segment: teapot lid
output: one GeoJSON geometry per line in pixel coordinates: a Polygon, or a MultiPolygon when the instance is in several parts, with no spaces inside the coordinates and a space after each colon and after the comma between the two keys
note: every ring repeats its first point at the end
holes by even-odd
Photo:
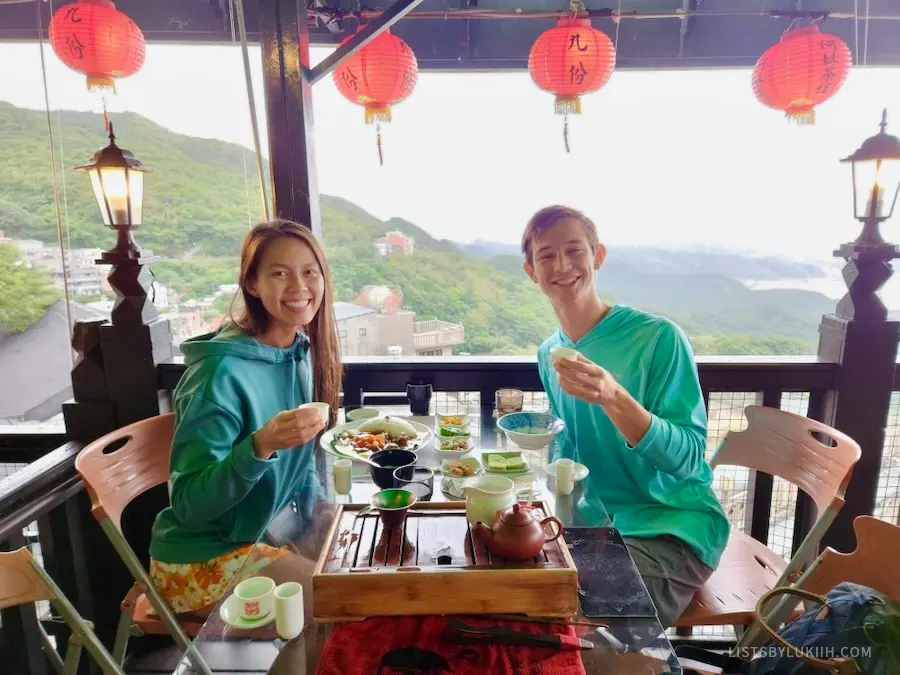
{"type": "Polygon", "coordinates": [[[533,508],[516,502],[513,506],[502,514],[500,519],[506,524],[514,526],[526,526],[535,521],[531,512],[533,508]]]}

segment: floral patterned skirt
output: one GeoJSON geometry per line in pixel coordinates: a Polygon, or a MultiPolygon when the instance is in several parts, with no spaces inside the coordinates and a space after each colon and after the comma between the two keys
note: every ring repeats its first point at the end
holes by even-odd
{"type": "Polygon", "coordinates": [[[289,553],[287,548],[277,548],[263,544],[244,546],[207,561],[192,563],[165,563],[150,559],[150,578],[176,614],[197,611],[219,601],[232,583],[238,583],[244,579],[254,575],[271,562],[289,553]]]}

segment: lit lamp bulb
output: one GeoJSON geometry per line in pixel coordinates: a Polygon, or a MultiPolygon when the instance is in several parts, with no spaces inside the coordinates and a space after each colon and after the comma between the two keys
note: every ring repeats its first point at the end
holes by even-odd
{"type": "Polygon", "coordinates": [[[885,217],[884,208],[883,191],[877,181],[870,190],[865,210],[866,217],[872,217],[881,218],[885,217]]]}

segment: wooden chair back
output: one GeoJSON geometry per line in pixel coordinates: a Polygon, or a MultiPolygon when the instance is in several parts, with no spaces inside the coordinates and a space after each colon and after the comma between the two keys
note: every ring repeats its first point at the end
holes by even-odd
{"type": "Polygon", "coordinates": [[[710,462],[713,468],[724,465],[741,466],[779,477],[796,486],[812,498],[821,515],[830,505],[837,511],[843,507],[843,496],[854,466],[861,456],[860,446],[849,436],[821,422],[774,408],[761,406],[749,406],[744,410],[749,424],[745,430],[729,432],[710,462]],[[820,434],[824,440],[820,440],[814,434],[820,434]]]}

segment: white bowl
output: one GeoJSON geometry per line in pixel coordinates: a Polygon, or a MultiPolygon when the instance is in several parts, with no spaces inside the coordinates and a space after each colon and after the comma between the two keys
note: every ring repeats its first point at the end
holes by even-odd
{"type": "Polygon", "coordinates": [[[445,427],[459,429],[468,429],[471,423],[469,414],[459,413],[440,413],[436,415],[436,419],[438,428],[445,427]],[[446,418],[457,418],[461,421],[458,423],[451,423],[442,421],[446,418]]]}
{"type": "Polygon", "coordinates": [[[378,417],[380,413],[377,409],[362,407],[360,408],[352,409],[346,413],[346,417],[347,421],[355,421],[368,419],[378,417]]]}

